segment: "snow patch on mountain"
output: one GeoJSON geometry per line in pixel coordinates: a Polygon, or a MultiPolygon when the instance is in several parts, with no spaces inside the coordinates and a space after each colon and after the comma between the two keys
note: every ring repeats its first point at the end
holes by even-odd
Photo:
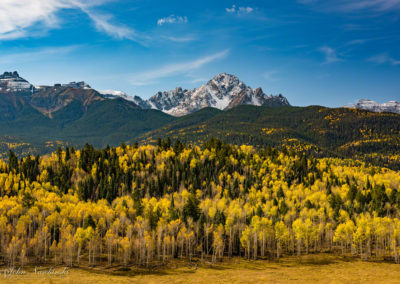
{"type": "Polygon", "coordinates": [[[367,110],[375,112],[390,112],[400,114],[400,102],[395,101],[391,101],[384,103],[381,104],[375,101],[366,99],[361,99],[355,104],[351,106],[346,106],[348,107],[367,110]]]}
{"type": "Polygon", "coordinates": [[[144,100],[137,96],[132,96],[122,91],[114,90],[98,90],[98,91],[104,98],[109,99],[113,99],[122,98],[128,101],[130,101],[134,103],[140,107],[144,109],[149,109],[153,108],[150,102],[144,100]]]}
{"type": "Polygon", "coordinates": [[[28,91],[32,90],[33,86],[27,81],[19,76],[18,72],[14,71],[15,72],[5,72],[1,75],[0,76],[0,91],[7,92],[13,92],[28,91]]]}
{"type": "Polygon", "coordinates": [[[211,107],[217,108],[223,110],[235,107],[239,105],[246,104],[261,106],[261,105],[270,106],[287,106],[289,103],[286,98],[281,95],[277,96],[268,95],[264,94],[261,88],[253,89],[242,82],[235,76],[226,73],[222,73],[217,75],[205,84],[198,88],[191,90],[183,89],[179,87],[174,90],[157,93],[148,100],[147,100],[151,108],[157,109],[175,116],[182,116],[196,111],[202,108],[211,107]]]}

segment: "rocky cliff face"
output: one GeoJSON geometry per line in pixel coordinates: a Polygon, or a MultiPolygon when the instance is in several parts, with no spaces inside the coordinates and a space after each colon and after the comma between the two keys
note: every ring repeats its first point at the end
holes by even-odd
{"type": "Polygon", "coordinates": [[[15,72],[5,72],[1,75],[0,76],[0,92],[3,93],[28,92],[30,92],[33,90],[33,86],[27,81],[19,76],[18,72],[14,71],[15,72]]]}
{"type": "MultiPolygon", "coordinates": [[[[205,84],[193,90],[183,89],[178,87],[174,90],[159,92],[147,100],[143,100],[139,97],[130,97],[130,99],[142,108],[149,108],[156,109],[175,116],[182,116],[206,107],[214,107],[222,110],[232,108],[244,104],[263,106],[286,106],[290,105],[287,99],[281,95],[276,96],[270,95],[266,95],[261,88],[253,89],[239,80],[236,76],[223,73],[217,75],[205,84]]],[[[116,94],[115,91],[108,91],[108,93],[127,98],[125,94],[116,94]]]]}
{"type": "Polygon", "coordinates": [[[158,109],[175,116],[182,116],[196,111],[202,108],[209,107],[217,108],[222,110],[232,108],[239,105],[246,104],[253,105],[280,106],[289,105],[288,101],[282,96],[269,96],[264,93],[261,88],[254,89],[241,82],[236,76],[224,73],[217,75],[205,84],[200,87],[193,90],[183,90],[181,87],[174,90],[165,92],[159,92],[148,100],[149,103],[152,108],[158,109]]]}

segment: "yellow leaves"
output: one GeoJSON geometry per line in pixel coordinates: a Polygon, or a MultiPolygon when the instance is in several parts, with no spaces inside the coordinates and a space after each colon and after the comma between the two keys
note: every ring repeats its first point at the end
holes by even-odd
{"type": "Polygon", "coordinates": [[[76,231],[76,234],[75,232],[74,238],[79,245],[82,246],[86,240],[86,232],[83,228],[79,227],[76,231]]]}
{"type": "Polygon", "coordinates": [[[119,246],[120,245],[122,250],[124,251],[128,251],[130,249],[131,245],[129,240],[128,237],[123,237],[125,238],[121,238],[119,242],[119,246]]]}
{"type": "Polygon", "coordinates": [[[292,225],[293,231],[297,240],[305,241],[309,242],[312,238],[314,236],[315,238],[316,234],[316,232],[312,222],[308,217],[305,221],[299,218],[294,221],[292,225]]]}
{"type": "Polygon", "coordinates": [[[230,162],[235,166],[237,166],[239,163],[240,162],[231,155],[230,156],[230,162]]]}
{"type": "Polygon", "coordinates": [[[242,233],[242,237],[241,235],[240,241],[243,247],[246,248],[249,246],[250,246],[250,231],[251,233],[249,226],[246,226],[246,228],[242,233]]]}
{"type": "Polygon", "coordinates": [[[154,246],[154,240],[151,234],[147,231],[145,231],[144,234],[145,244],[146,248],[153,248],[154,246]]]}
{"type": "Polygon", "coordinates": [[[162,160],[160,161],[166,161],[171,158],[175,157],[175,152],[171,149],[167,149],[169,150],[163,151],[160,153],[160,157],[158,157],[162,160]]]}
{"type": "Polygon", "coordinates": [[[164,171],[166,167],[164,162],[161,162],[161,164],[158,164],[157,167],[156,166],[158,172],[163,172],[164,171]]]}
{"type": "Polygon", "coordinates": [[[244,154],[248,155],[252,153],[254,149],[253,146],[245,145],[241,145],[240,147],[240,151],[244,154]]]}
{"type": "Polygon", "coordinates": [[[190,196],[191,195],[190,192],[189,192],[185,189],[184,189],[181,194],[182,199],[184,203],[186,203],[190,196]]]}
{"type": "Polygon", "coordinates": [[[361,214],[356,220],[357,227],[355,232],[353,236],[353,241],[357,244],[363,245],[362,244],[362,242],[368,238],[371,234],[372,230],[372,225],[371,218],[369,214],[361,214]]]}
{"type": "Polygon", "coordinates": [[[225,197],[221,198],[223,199],[218,200],[217,205],[216,203],[217,210],[220,210],[218,211],[223,212],[225,210],[226,206],[227,199],[226,201],[225,197]]]}
{"type": "Polygon", "coordinates": [[[199,189],[197,189],[196,192],[196,197],[200,200],[201,199],[203,195],[203,191],[199,189]]]}
{"type": "MultiPolygon", "coordinates": [[[[32,221],[29,216],[24,215],[20,217],[17,224],[16,229],[18,235],[25,235],[27,232],[27,227],[32,221]]],[[[4,220],[3,221],[4,223],[4,220]]]]}
{"type": "Polygon", "coordinates": [[[192,151],[191,149],[185,149],[181,152],[180,157],[180,161],[182,162],[186,162],[188,159],[192,151]]]}
{"type": "Polygon", "coordinates": [[[334,237],[333,240],[335,242],[344,242],[348,244],[352,240],[355,229],[355,226],[352,220],[347,220],[347,221],[338,225],[335,231],[334,237]]]}
{"type": "Polygon", "coordinates": [[[215,207],[210,207],[208,211],[208,216],[212,219],[214,218],[217,211],[215,207]]]}
{"type": "Polygon", "coordinates": [[[213,233],[213,239],[214,237],[213,246],[215,250],[219,250],[223,249],[224,245],[224,241],[223,237],[225,230],[224,231],[224,226],[220,224],[213,233]]]}
{"type": "Polygon", "coordinates": [[[96,177],[97,171],[97,164],[94,164],[92,167],[91,174],[93,179],[97,178],[96,177]]]}
{"type": "Polygon", "coordinates": [[[200,163],[197,159],[193,158],[194,159],[191,159],[190,163],[190,167],[191,169],[195,169],[200,163]]]}
{"type": "Polygon", "coordinates": [[[275,238],[281,241],[285,241],[289,239],[289,231],[284,222],[282,221],[278,221],[280,222],[275,223],[274,230],[275,228],[275,238]]]}

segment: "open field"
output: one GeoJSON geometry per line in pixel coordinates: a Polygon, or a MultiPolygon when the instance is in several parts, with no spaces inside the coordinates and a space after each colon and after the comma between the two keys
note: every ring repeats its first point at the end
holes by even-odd
{"type": "Polygon", "coordinates": [[[207,264],[199,265],[197,269],[193,266],[189,266],[182,263],[172,263],[166,268],[161,268],[151,271],[133,269],[125,272],[119,271],[115,268],[111,269],[103,268],[86,269],[82,268],[74,268],[70,270],[68,275],[62,278],[46,278],[42,276],[35,276],[31,268],[26,270],[32,272],[27,276],[13,276],[4,281],[3,274],[0,283],[121,283],[213,283],[288,283],[292,282],[311,283],[400,283],[400,266],[392,263],[376,262],[362,262],[357,259],[344,258],[321,254],[304,256],[300,258],[294,257],[287,257],[277,261],[249,261],[237,258],[212,266],[207,264]]]}

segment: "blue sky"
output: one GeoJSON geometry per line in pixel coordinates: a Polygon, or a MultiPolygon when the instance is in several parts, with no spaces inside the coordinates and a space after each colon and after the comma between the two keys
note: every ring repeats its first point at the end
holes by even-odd
{"type": "Polygon", "coordinates": [[[367,98],[382,102],[390,100],[400,100],[400,0],[311,0],[275,1],[245,0],[241,1],[119,0],[0,0],[0,70],[9,71],[18,70],[21,76],[36,84],[46,84],[83,80],[96,89],[114,89],[147,98],[160,90],[168,90],[180,86],[187,88],[198,87],[216,74],[223,72],[234,74],[251,87],[262,87],[266,94],[284,94],[293,105],[324,105],[333,107],[352,103],[361,98],[367,98]]]}

